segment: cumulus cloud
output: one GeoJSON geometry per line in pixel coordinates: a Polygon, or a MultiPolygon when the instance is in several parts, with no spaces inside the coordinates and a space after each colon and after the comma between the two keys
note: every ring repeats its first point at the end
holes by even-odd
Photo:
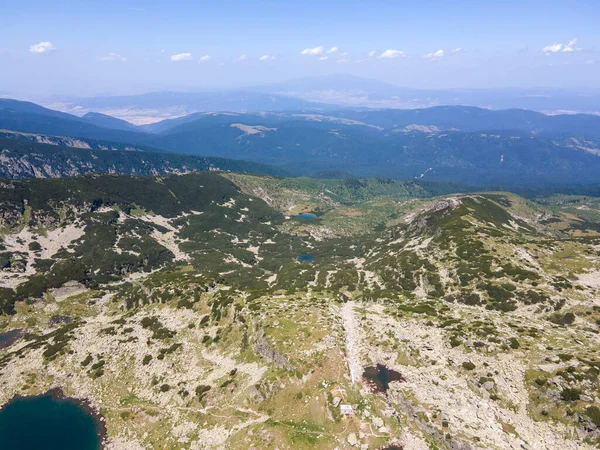
{"type": "Polygon", "coordinates": [[[561,43],[556,43],[549,45],[545,46],[541,51],[547,55],[558,53],[570,53],[581,50],[581,48],[576,47],[577,39],[572,39],[565,44],[561,43]]]}
{"type": "Polygon", "coordinates": [[[329,54],[335,53],[339,51],[339,48],[335,46],[333,47],[332,47],[326,52],[329,54]]]}
{"type": "Polygon", "coordinates": [[[248,59],[248,56],[244,54],[245,55],[241,55],[238,59],[238,61],[244,61],[248,59]]]}
{"type": "Polygon", "coordinates": [[[560,52],[563,46],[562,44],[551,44],[553,45],[548,45],[543,48],[542,51],[542,52],[547,53],[547,54],[560,52]]]}
{"type": "Polygon", "coordinates": [[[303,50],[299,53],[303,54],[301,55],[317,56],[322,54],[324,50],[324,46],[317,46],[319,47],[311,48],[307,48],[303,50]]]}
{"type": "Polygon", "coordinates": [[[34,54],[47,54],[51,53],[56,50],[56,48],[51,42],[47,41],[44,41],[30,46],[29,51],[34,54]]]}
{"type": "Polygon", "coordinates": [[[209,55],[205,55],[203,56],[199,59],[199,63],[206,62],[211,60],[211,57],[209,55]]]}
{"type": "Polygon", "coordinates": [[[324,61],[328,59],[328,56],[323,56],[319,57],[319,59],[320,61],[324,61]]]}
{"type": "Polygon", "coordinates": [[[126,58],[116,53],[111,52],[107,55],[96,58],[100,61],[107,62],[112,61],[125,62],[126,58]]]}
{"type": "Polygon", "coordinates": [[[440,59],[444,57],[444,51],[440,49],[434,52],[426,54],[423,57],[423,59],[435,60],[440,59]]]}
{"type": "Polygon", "coordinates": [[[380,60],[381,59],[391,59],[402,58],[406,57],[406,55],[403,51],[394,49],[387,49],[379,55],[380,60]]]}
{"type": "Polygon", "coordinates": [[[179,62],[180,61],[188,61],[193,59],[193,57],[191,53],[180,53],[171,56],[171,61],[179,62]]]}
{"type": "Polygon", "coordinates": [[[577,39],[572,39],[563,47],[562,51],[568,53],[570,53],[575,51],[582,50],[578,48],[576,46],[577,39]]]}
{"type": "Polygon", "coordinates": [[[266,54],[266,55],[261,56],[259,59],[259,61],[275,60],[276,58],[275,56],[266,54]]]}
{"type": "Polygon", "coordinates": [[[464,49],[459,47],[457,48],[456,48],[452,50],[450,50],[450,52],[451,54],[460,53],[464,51],[464,49]]]}
{"type": "Polygon", "coordinates": [[[373,57],[376,55],[376,51],[374,50],[370,52],[369,52],[368,56],[372,58],[373,57]]]}

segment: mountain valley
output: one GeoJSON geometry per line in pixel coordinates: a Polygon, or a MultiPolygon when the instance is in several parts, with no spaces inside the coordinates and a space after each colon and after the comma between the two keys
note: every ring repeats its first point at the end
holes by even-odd
{"type": "Polygon", "coordinates": [[[3,249],[0,253],[2,301],[1,330],[20,330],[18,340],[0,351],[1,403],[16,395],[37,394],[60,385],[68,396],[88,399],[106,420],[106,449],[164,448],[425,448],[591,448],[600,441],[599,416],[600,231],[596,198],[560,195],[527,200],[510,193],[439,193],[418,183],[377,180],[322,180],[217,172],[153,177],[103,175],[47,180],[5,180],[0,188],[3,249]],[[312,255],[307,263],[298,256],[312,255]]]}

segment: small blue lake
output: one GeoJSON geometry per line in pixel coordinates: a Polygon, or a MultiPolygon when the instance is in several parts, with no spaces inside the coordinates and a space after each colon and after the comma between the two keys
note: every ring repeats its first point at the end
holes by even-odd
{"type": "Polygon", "coordinates": [[[7,332],[0,333],[0,350],[8,347],[15,343],[22,335],[22,329],[14,329],[7,332]]]}
{"type": "Polygon", "coordinates": [[[311,213],[303,213],[301,214],[293,217],[296,219],[316,219],[319,217],[315,214],[311,213]]]}
{"type": "Polygon", "coordinates": [[[315,255],[306,253],[307,254],[301,254],[297,257],[297,261],[301,263],[313,263],[316,258],[316,256],[315,255]]]}
{"type": "Polygon", "coordinates": [[[74,400],[48,393],[40,396],[23,397],[15,398],[0,409],[0,449],[5,450],[97,450],[101,448],[100,424],[91,412],[74,400]]]}

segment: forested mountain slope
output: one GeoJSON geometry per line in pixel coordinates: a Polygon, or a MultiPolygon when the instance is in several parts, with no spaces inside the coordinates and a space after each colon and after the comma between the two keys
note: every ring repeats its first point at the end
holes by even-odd
{"type": "MultiPolygon", "coordinates": [[[[207,171],[229,171],[276,175],[285,175],[285,171],[263,164],[216,157],[207,157],[133,150],[113,150],[113,151],[66,147],[20,140],[0,138],[0,176],[10,178],[55,178],[100,173],[139,175],[153,175],[207,171]]],[[[68,144],[83,146],[86,142],[74,142],[65,138],[58,138],[52,142],[61,143],[66,140],[68,144]]],[[[113,146],[113,144],[97,143],[99,147],[113,146]]]]}
{"type": "Polygon", "coordinates": [[[458,182],[475,185],[490,184],[512,186],[518,185],[585,184],[597,182],[600,171],[600,117],[591,115],[565,115],[549,116],[526,110],[493,111],[474,107],[451,106],[414,110],[370,110],[342,109],[330,111],[303,110],[283,112],[204,112],[134,128],[125,122],[102,115],[81,118],[45,109],[30,103],[0,100],[0,128],[41,135],[65,136],[71,138],[122,143],[125,147],[145,150],[154,148],[179,153],[246,160],[276,166],[290,173],[303,176],[332,171],[344,172],[356,177],[382,177],[400,179],[420,178],[458,182]]]}

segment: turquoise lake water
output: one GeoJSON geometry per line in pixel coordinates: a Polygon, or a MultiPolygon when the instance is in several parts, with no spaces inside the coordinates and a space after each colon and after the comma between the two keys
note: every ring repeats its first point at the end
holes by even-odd
{"type": "Polygon", "coordinates": [[[304,213],[293,217],[296,219],[316,219],[317,217],[318,216],[312,213],[304,213]]]}
{"type": "Polygon", "coordinates": [[[82,407],[72,400],[54,397],[50,395],[17,398],[0,409],[0,449],[5,450],[99,450],[101,445],[96,419],[82,407]]]}

